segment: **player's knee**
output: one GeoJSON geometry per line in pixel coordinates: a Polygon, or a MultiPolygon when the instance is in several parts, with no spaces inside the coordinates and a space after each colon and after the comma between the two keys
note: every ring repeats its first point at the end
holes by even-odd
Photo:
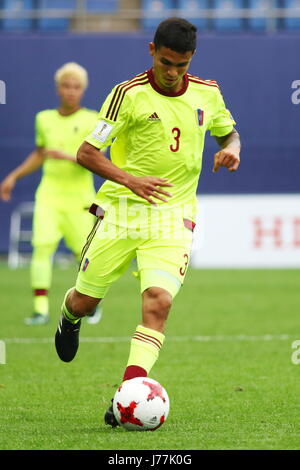
{"type": "Polygon", "coordinates": [[[144,300],[144,307],[147,313],[154,315],[159,318],[166,318],[168,314],[172,304],[172,297],[170,293],[165,290],[158,287],[152,287],[145,290],[143,294],[144,300]]]}
{"type": "Polygon", "coordinates": [[[74,289],[69,293],[66,303],[66,305],[70,313],[77,316],[85,316],[89,314],[93,313],[98,304],[100,300],[80,293],[74,289]]]}

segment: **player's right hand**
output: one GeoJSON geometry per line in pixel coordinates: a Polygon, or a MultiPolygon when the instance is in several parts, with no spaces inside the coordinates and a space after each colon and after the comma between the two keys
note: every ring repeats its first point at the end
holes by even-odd
{"type": "Polygon", "coordinates": [[[0,185],[0,198],[4,201],[9,201],[11,198],[11,193],[14,188],[16,183],[16,179],[12,176],[7,176],[2,182],[0,185]]]}
{"type": "Polygon", "coordinates": [[[171,187],[174,185],[166,181],[169,181],[165,178],[149,177],[139,177],[131,176],[127,186],[130,190],[150,203],[156,206],[156,202],[152,198],[158,199],[164,202],[167,202],[169,197],[173,197],[170,193],[160,188],[163,187],[171,187]]]}

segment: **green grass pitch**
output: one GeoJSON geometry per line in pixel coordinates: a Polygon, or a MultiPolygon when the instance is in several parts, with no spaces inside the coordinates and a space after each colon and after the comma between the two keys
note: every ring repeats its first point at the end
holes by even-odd
{"type": "Polygon", "coordinates": [[[6,364],[0,364],[0,449],[9,449],[191,450],[196,449],[299,449],[300,445],[300,366],[292,363],[292,342],[300,338],[299,307],[300,270],[189,270],[183,289],[175,300],[168,323],[165,344],[150,376],[161,382],[168,392],[171,405],[169,418],[162,428],[153,433],[128,432],[120,428],[111,429],[103,424],[103,415],[121,379],[129,351],[129,339],[140,320],[140,300],[138,283],[129,272],[112,287],[104,303],[104,317],[98,325],[83,325],[81,333],[82,340],[76,359],[70,364],[61,363],[56,355],[53,340],[59,315],[59,308],[65,289],[73,285],[76,273],[75,267],[65,269],[55,268],[51,293],[51,321],[47,326],[28,327],[23,324],[23,318],[31,313],[28,267],[12,271],[0,265],[1,292],[0,339],[5,341],[7,359],[6,364]]]}

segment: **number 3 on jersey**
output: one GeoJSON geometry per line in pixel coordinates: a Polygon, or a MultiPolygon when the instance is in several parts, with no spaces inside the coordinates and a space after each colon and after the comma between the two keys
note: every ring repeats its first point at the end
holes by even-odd
{"type": "Polygon", "coordinates": [[[180,138],[181,134],[180,129],[175,127],[175,128],[172,129],[172,133],[175,141],[174,143],[170,145],[170,149],[172,152],[176,152],[179,150],[180,144],[180,138]]]}

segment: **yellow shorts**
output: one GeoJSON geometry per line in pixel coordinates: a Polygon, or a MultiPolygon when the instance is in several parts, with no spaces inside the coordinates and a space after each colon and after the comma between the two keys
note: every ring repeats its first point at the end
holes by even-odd
{"type": "Polygon", "coordinates": [[[67,246],[75,255],[79,257],[87,236],[93,225],[93,217],[88,211],[88,209],[76,204],[64,204],[53,201],[37,200],[35,206],[33,220],[33,232],[32,245],[35,247],[45,245],[57,245],[63,237],[67,246]]]}
{"type": "MultiPolygon", "coordinates": [[[[176,228],[176,236],[164,235],[164,226],[153,237],[151,230],[133,231],[126,227],[113,222],[106,212],[102,221],[99,219],[89,237],[82,258],[76,284],[76,290],[81,293],[96,298],[103,298],[108,291],[110,286],[127,270],[132,260],[136,258],[140,283],[141,292],[150,287],[161,287],[168,291],[174,297],[178,292],[184,280],[190,257],[193,223],[186,220],[179,221],[181,226],[176,228]]],[[[147,228],[144,223],[143,229],[147,228]]]]}

